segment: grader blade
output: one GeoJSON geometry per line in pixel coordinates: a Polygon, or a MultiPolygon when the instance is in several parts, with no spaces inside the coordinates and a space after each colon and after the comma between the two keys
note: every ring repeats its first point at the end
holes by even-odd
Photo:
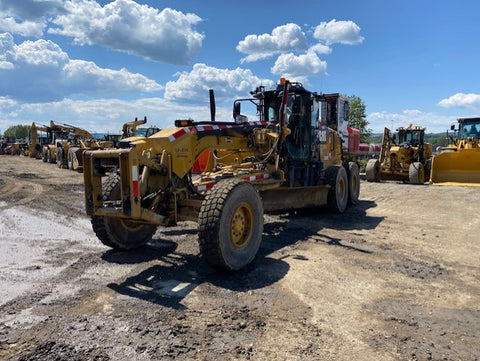
{"type": "Polygon", "coordinates": [[[448,185],[457,185],[480,186],[480,148],[476,148],[472,149],[467,149],[451,152],[444,152],[438,155],[433,158],[430,182],[431,184],[448,185]]]}

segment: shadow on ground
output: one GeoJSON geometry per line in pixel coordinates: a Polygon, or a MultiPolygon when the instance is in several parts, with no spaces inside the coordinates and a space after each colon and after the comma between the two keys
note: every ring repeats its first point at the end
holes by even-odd
{"type": "MultiPolygon", "coordinates": [[[[322,210],[306,210],[299,212],[293,212],[277,215],[281,220],[265,223],[262,244],[254,262],[237,273],[221,273],[213,269],[202,260],[199,255],[176,252],[176,243],[166,240],[155,240],[140,249],[130,252],[121,252],[107,251],[102,258],[109,262],[130,264],[158,260],[164,263],[152,266],[138,274],[128,278],[120,284],[112,283],[107,286],[119,293],[169,307],[179,309],[185,308],[181,301],[200,284],[208,283],[227,290],[243,292],[263,288],[281,280],[288,273],[289,265],[284,259],[291,257],[298,259],[309,260],[304,256],[292,255],[286,250],[281,257],[270,257],[275,252],[316,235],[320,241],[332,246],[337,246],[364,253],[371,253],[370,251],[353,246],[341,239],[321,235],[322,228],[334,228],[346,230],[355,229],[374,229],[384,218],[367,216],[366,210],[377,205],[370,201],[361,201],[343,214],[332,214],[322,210]]],[[[196,233],[196,228],[191,227],[181,231],[175,230],[170,235],[178,235],[180,231],[189,234],[196,233]]],[[[169,235],[167,230],[164,235],[169,235]]]]}

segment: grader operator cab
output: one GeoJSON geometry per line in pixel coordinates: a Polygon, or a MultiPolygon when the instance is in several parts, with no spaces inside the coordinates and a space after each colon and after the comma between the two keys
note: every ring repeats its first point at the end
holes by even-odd
{"type": "Polygon", "coordinates": [[[424,142],[425,128],[411,125],[408,127],[402,127],[397,129],[397,133],[392,135],[389,129],[385,127],[379,159],[370,159],[367,164],[366,169],[366,179],[370,182],[377,182],[381,180],[397,180],[411,183],[412,184],[422,184],[430,178],[431,160],[433,149],[432,145],[424,142]]]}
{"type": "MultiPolygon", "coordinates": [[[[283,80],[275,89],[266,91],[262,86],[252,92],[252,98],[243,100],[255,105],[258,119],[252,121],[241,113],[241,100],[234,103],[233,122],[177,120],[174,128],[164,129],[149,137],[127,139],[119,143],[120,149],[86,151],[84,155],[84,170],[86,210],[91,217],[93,229],[102,243],[116,249],[130,249],[143,245],[152,237],[158,226],[171,226],[180,221],[191,220],[199,222],[198,235],[201,254],[212,267],[223,270],[239,270],[253,260],[259,248],[262,236],[264,212],[298,208],[327,206],[333,211],[344,212],[349,204],[358,202],[359,177],[357,164],[343,162],[341,137],[332,126],[337,124],[330,118],[323,122],[319,111],[326,96],[305,90],[301,84],[283,80]],[[197,157],[206,149],[211,150],[207,168],[196,179],[192,179],[192,167],[197,157]]],[[[211,92],[211,115],[215,121],[215,103],[211,92]]]]}
{"type": "Polygon", "coordinates": [[[458,119],[458,129],[453,124],[451,128],[455,133],[455,137],[448,137],[451,142],[447,147],[443,148],[441,153],[437,155],[433,158],[430,184],[453,185],[463,185],[480,186],[480,117],[473,118],[462,118],[458,119]]]}

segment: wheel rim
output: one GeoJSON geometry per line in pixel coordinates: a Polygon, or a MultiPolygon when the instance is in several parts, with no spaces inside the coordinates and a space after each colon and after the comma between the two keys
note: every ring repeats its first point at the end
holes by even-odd
{"type": "Polygon", "coordinates": [[[248,246],[252,233],[254,227],[253,214],[252,210],[249,204],[243,201],[235,210],[233,213],[230,225],[230,230],[231,242],[233,246],[236,250],[241,250],[248,246]]]}

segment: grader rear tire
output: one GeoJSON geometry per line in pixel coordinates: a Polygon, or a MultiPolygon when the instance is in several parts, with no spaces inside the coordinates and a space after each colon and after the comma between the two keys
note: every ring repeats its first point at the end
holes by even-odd
{"type": "Polygon", "coordinates": [[[409,169],[409,182],[412,184],[423,184],[425,181],[425,171],[423,166],[422,163],[418,162],[414,162],[410,164],[409,169]]]}
{"type": "Polygon", "coordinates": [[[70,147],[67,154],[67,165],[68,169],[73,170],[77,170],[78,168],[78,163],[77,156],[76,152],[80,149],[77,147],[70,147]]]}
{"type": "Polygon", "coordinates": [[[342,213],[346,210],[348,203],[348,180],[346,171],[343,166],[329,166],[326,171],[326,181],[331,187],[328,193],[327,198],[327,202],[329,209],[337,213],[342,213]]]}
{"type": "Polygon", "coordinates": [[[358,165],[354,162],[348,162],[348,167],[347,172],[348,178],[349,204],[357,204],[359,200],[360,186],[360,180],[359,169],[358,165]]]}
{"type": "Polygon", "coordinates": [[[47,162],[48,160],[47,156],[47,152],[44,150],[42,150],[42,160],[43,162],[47,162]]]}
{"type": "MultiPolygon", "coordinates": [[[[150,240],[155,233],[157,228],[156,226],[141,224],[119,218],[103,216],[104,217],[91,216],[92,227],[97,236],[103,244],[117,250],[128,250],[140,247],[150,240]]],[[[116,200],[120,199],[120,178],[116,173],[108,177],[103,186],[103,201],[116,200]]]]}
{"type": "Polygon", "coordinates": [[[63,168],[64,166],[64,152],[63,148],[57,148],[56,155],[56,163],[58,168],[63,168]]]}
{"type": "Polygon", "coordinates": [[[55,163],[55,159],[56,158],[52,157],[51,150],[48,148],[46,152],[46,158],[48,163],[55,163]]]}
{"type": "Polygon", "coordinates": [[[379,174],[380,172],[380,164],[378,160],[376,159],[371,159],[367,162],[366,169],[366,180],[369,182],[379,182],[380,180],[379,174]]]}
{"type": "Polygon", "coordinates": [[[252,184],[234,178],[220,181],[206,196],[202,204],[199,216],[199,244],[202,257],[214,268],[225,271],[233,271],[241,269],[254,260],[260,246],[263,230],[263,205],[259,194],[252,184]]]}

